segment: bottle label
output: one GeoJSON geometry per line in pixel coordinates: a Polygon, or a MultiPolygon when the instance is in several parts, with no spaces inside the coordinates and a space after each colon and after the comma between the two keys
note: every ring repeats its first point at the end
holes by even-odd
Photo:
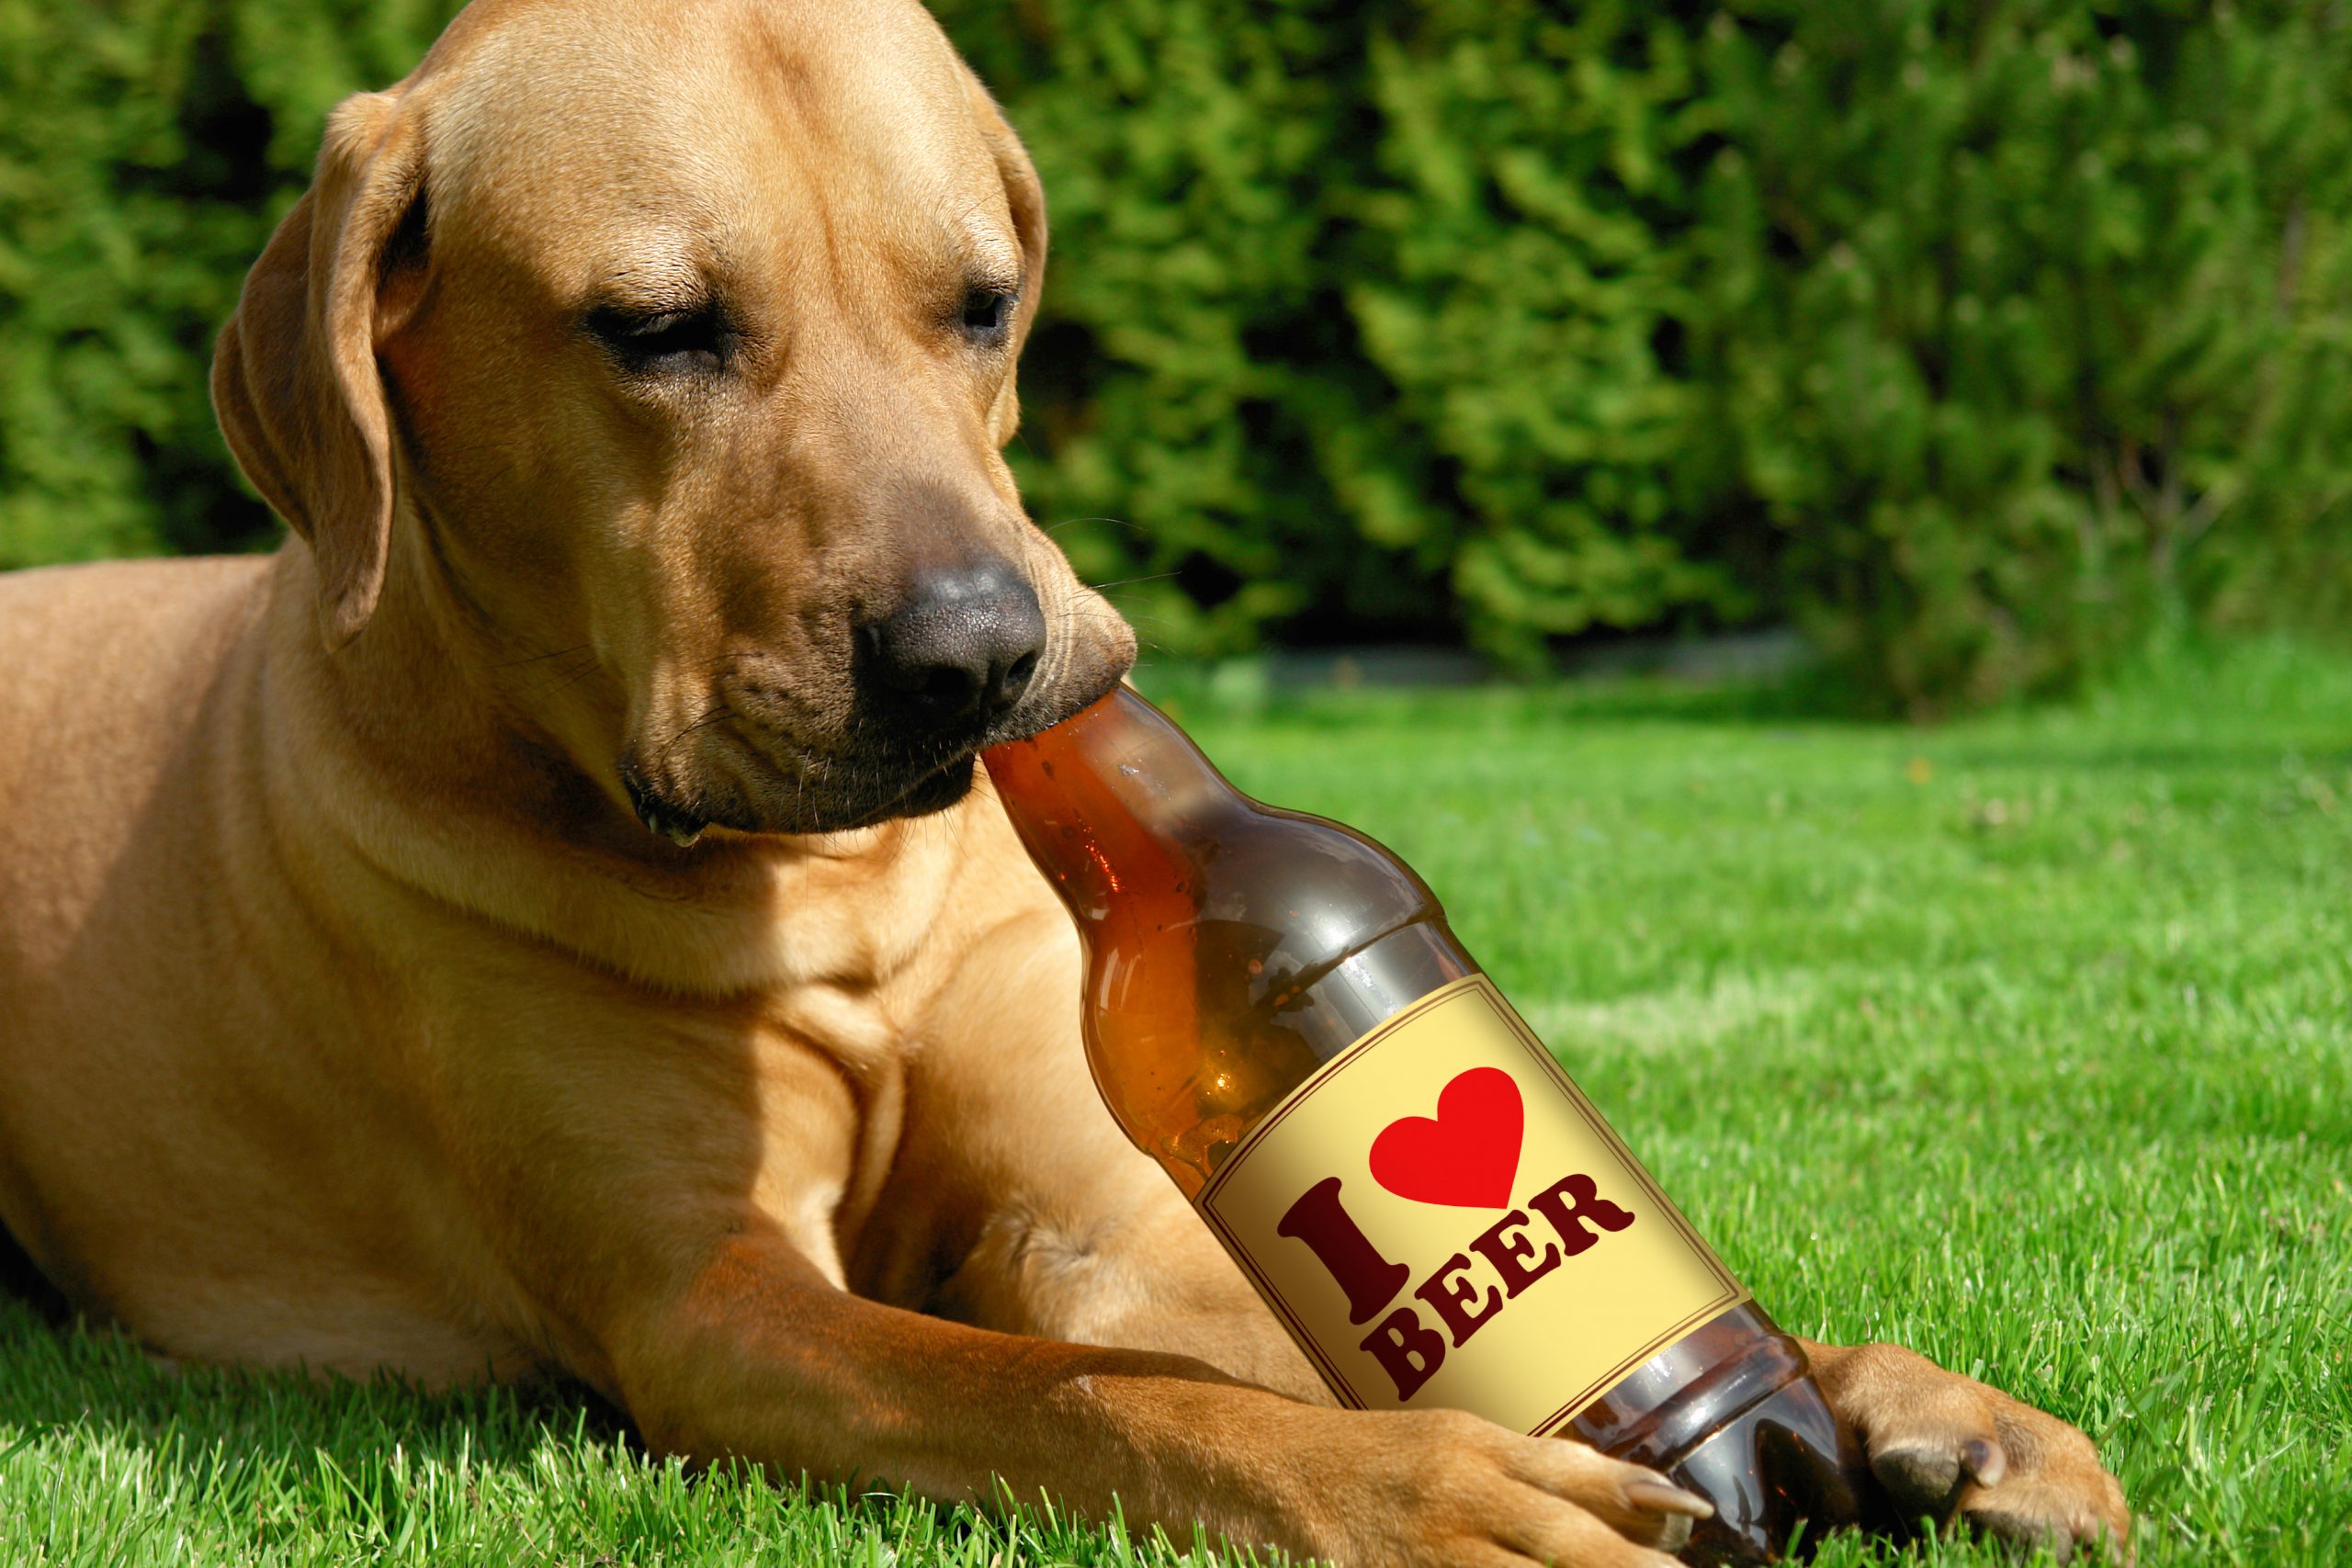
{"type": "Polygon", "coordinates": [[[1344,1404],[1358,1408],[1463,1408],[1532,1435],[1552,1432],[1668,1345],[1748,1296],[1483,975],[1433,991],[1333,1058],[1253,1127],[1202,1190],[1198,1209],[1344,1404]]]}

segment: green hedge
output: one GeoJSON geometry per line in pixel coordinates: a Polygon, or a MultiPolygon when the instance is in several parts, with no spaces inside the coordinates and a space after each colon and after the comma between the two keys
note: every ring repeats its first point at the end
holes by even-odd
{"type": "MultiPolygon", "coordinates": [[[[2120,0],[1754,0],[1721,6],[1444,0],[1356,5],[1276,0],[943,0],[936,9],[1031,141],[1055,214],[1054,277],[1024,372],[1028,418],[1016,457],[1035,511],[1165,650],[1223,653],[1271,637],[1459,637],[1522,665],[1577,633],[1800,620],[1877,699],[1919,711],[2065,683],[2169,619],[2245,626],[2341,619],[2352,585],[2352,24],[2344,5],[2120,0]]],[[[203,356],[246,262],[300,185],[326,106],[404,70],[444,17],[441,0],[0,0],[0,563],[254,544],[271,525],[232,479],[203,401],[203,356]]]]}
{"type": "Polygon", "coordinates": [[[1730,453],[1731,496],[1770,520],[1790,605],[1883,690],[1916,707],[2064,682],[2184,610],[2238,624],[2335,619],[2352,579],[2352,14],[2340,6],[2135,0],[2133,4],[1803,5],[1783,2],[1703,28],[1708,93],[1732,134],[1699,189],[1691,271],[1701,295],[1695,375],[1730,453]]]}
{"type": "Polygon", "coordinates": [[[0,0],[0,568],[126,554],[253,547],[276,536],[276,524],[238,480],[210,414],[206,389],[211,341],[275,221],[304,186],[327,110],[345,93],[404,74],[456,6],[433,0],[0,0]]]}

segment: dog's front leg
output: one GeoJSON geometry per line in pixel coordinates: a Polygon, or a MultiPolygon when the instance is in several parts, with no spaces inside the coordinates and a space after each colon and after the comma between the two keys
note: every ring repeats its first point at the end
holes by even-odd
{"type": "MultiPolygon", "coordinates": [[[[1670,1568],[1645,1542],[1679,1539],[1683,1498],[1649,1472],[1453,1413],[1359,1413],[1304,1403],[1159,1347],[1070,1343],[1091,1333],[1024,1335],[926,1314],[866,1295],[879,1277],[865,1236],[888,1235],[935,1258],[961,1218],[1039,1190],[985,1151],[1058,1146],[1085,1156],[1055,1179],[1094,1166],[1108,1122],[1075,1067],[1090,1115],[1074,1130],[1057,1120],[1073,1095],[1053,1094],[1001,1121],[1024,1065],[1009,1050],[987,1064],[934,1037],[910,1046],[906,1140],[888,1137],[888,1112],[862,1117],[845,1075],[804,1035],[725,1005],[700,1006],[611,984],[552,984],[536,949],[478,942],[445,973],[466,986],[426,1041],[457,1044],[430,1062],[446,1144],[489,1246],[451,1258],[497,1258],[479,1286],[481,1309],[514,1314],[514,1331],[622,1404],[657,1450],[698,1460],[745,1459],[780,1476],[907,1486],[936,1500],[993,1502],[998,1486],[1189,1541],[1195,1528],[1340,1564],[1435,1568],[1670,1568]],[[969,1068],[975,1099],[959,1105],[947,1081],[923,1071],[945,1055],[969,1068]],[[868,1165],[891,1176],[874,1192],[860,1179],[868,1165]]],[[[1018,950],[989,953],[973,973],[1052,977],[1061,1028],[1069,1030],[1069,979],[1022,964],[1018,950]]],[[[1127,1167],[1187,1220],[1172,1190],[1121,1143],[1127,1167]]],[[[1073,1196],[1116,1202],[1119,1188],[1098,1180],[1073,1196]]],[[[1132,1301],[1102,1321],[1123,1330],[1141,1324],[1132,1301]]]]}
{"type": "MultiPolygon", "coordinates": [[[[862,1253],[861,1232],[938,1236],[937,1215],[988,1198],[978,1165],[930,1162],[883,1135],[889,1115],[863,1119],[844,1075],[802,1035],[726,1007],[602,986],[551,984],[535,950],[476,942],[458,978],[469,987],[425,1039],[461,1046],[435,1055],[430,1077],[451,1157],[489,1246],[450,1254],[451,1269],[487,1254],[502,1266],[478,1274],[481,1309],[514,1314],[514,1331],[622,1404],[657,1450],[705,1461],[745,1459],[781,1477],[908,1486],[939,1501],[1042,1498],[1189,1541],[1197,1524],[1218,1535],[1352,1566],[1669,1568],[1643,1540],[1671,1540],[1679,1497],[1648,1472],[1454,1414],[1347,1413],[1246,1383],[1191,1356],[1016,1334],[925,1314],[853,1292],[871,1272],[844,1267],[836,1245],[862,1253]],[[894,1173],[877,1194],[859,1179],[868,1163],[894,1173]],[[505,998],[530,998],[528,1011],[499,1010],[505,998]]],[[[917,1076],[908,1122],[938,1129],[965,1120],[935,1080],[917,1076]]],[[[1052,1104],[1033,1102],[1030,1117],[992,1126],[1010,1140],[1053,1141],[1052,1104]]]]}
{"type": "Polygon", "coordinates": [[[1337,1563],[1523,1568],[1534,1562],[1612,1568],[1668,1568],[1668,1560],[1630,1540],[1671,1540],[1683,1520],[1657,1507],[1657,1477],[1570,1444],[1531,1439],[1458,1414],[1354,1414],[1303,1404],[1235,1381],[1190,1358],[1012,1337],[868,1302],[832,1286],[778,1234],[749,1228],[717,1245],[682,1287],[607,1343],[618,1393],[657,1449],[701,1459],[745,1455],[786,1473],[903,1485],[941,1501],[989,1500],[998,1480],[1018,1499],[1050,1497],[1102,1519],[1120,1508],[1132,1527],[1160,1526],[1183,1541],[1197,1522],[1230,1540],[1266,1543],[1337,1563]]]}

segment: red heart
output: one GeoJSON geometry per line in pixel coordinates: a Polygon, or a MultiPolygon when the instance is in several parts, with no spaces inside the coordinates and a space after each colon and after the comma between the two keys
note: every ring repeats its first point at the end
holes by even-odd
{"type": "Polygon", "coordinates": [[[1523,1136],[1523,1106],[1520,1089],[1510,1073],[1497,1067],[1475,1067],[1453,1077],[1439,1094],[1437,1118],[1406,1117],[1392,1122],[1376,1136],[1370,1152],[1370,1171],[1380,1186],[1398,1196],[1425,1203],[1500,1210],[1510,1204],[1523,1136]]]}

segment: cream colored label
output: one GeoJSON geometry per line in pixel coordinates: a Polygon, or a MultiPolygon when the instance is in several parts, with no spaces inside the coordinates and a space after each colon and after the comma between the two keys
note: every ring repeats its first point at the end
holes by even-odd
{"type": "Polygon", "coordinates": [[[1668,1344],[1747,1296],[1483,975],[1433,991],[1328,1064],[1253,1128],[1201,1193],[1198,1208],[1343,1402],[1358,1408],[1462,1408],[1532,1435],[1553,1430],[1668,1344]]]}

